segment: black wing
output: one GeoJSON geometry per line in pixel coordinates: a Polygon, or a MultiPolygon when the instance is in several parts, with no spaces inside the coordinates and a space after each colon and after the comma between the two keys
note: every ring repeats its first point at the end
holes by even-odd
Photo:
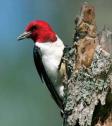
{"type": "Polygon", "coordinates": [[[63,102],[61,98],[59,96],[52,83],[47,74],[43,64],[42,62],[40,49],[38,47],[34,46],[33,52],[35,65],[37,69],[39,75],[42,81],[44,80],[46,84],[46,85],[50,92],[57,105],[62,109],[63,109],[63,102]]]}

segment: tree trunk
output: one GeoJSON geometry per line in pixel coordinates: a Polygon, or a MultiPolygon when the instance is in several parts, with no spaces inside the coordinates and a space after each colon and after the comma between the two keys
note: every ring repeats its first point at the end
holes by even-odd
{"type": "Polygon", "coordinates": [[[112,126],[112,118],[111,114],[112,110],[112,96],[111,92],[112,86],[112,68],[111,70],[112,64],[111,54],[112,46],[112,34],[108,29],[104,28],[102,32],[98,34],[97,33],[96,29],[95,14],[95,7],[87,3],[84,3],[81,8],[80,16],[76,18],[75,23],[75,29],[73,47],[68,51],[70,52],[65,54],[64,59],[66,59],[67,73],[67,77],[64,78],[63,82],[65,86],[64,110],[63,118],[64,122],[63,125],[66,126],[112,126]]]}

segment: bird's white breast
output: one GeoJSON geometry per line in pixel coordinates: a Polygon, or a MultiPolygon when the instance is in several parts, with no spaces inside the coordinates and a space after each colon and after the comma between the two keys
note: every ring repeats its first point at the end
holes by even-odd
{"type": "Polygon", "coordinates": [[[36,42],[36,46],[38,46],[40,48],[42,56],[42,60],[47,73],[54,85],[56,86],[58,82],[58,78],[59,80],[58,76],[59,72],[58,74],[58,69],[63,53],[64,45],[62,41],[57,37],[57,41],[55,42],[50,42],[42,43],[36,42]]]}

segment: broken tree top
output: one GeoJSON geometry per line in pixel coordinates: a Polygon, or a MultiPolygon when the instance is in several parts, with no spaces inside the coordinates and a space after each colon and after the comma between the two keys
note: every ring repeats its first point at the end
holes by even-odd
{"type": "Polygon", "coordinates": [[[74,47],[74,51],[67,57],[69,62],[67,64],[67,71],[71,71],[68,69],[72,68],[71,73],[69,76],[69,78],[64,80],[65,89],[64,110],[65,114],[64,118],[65,122],[64,125],[71,126],[78,126],[76,125],[85,126],[89,126],[94,125],[99,123],[99,126],[103,126],[103,125],[107,120],[111,113],[111,108],[105,111],[103,117],[103,110],[99,114],[98,110],[96,113],[96,109],[98,105],[99,107],[99,111],[102,106],[105,106],[112,103],[108,103],[107,99],[108,95],[111,91],[112,83],[112,73],[111,69],[112,65],[112,61],[109,49],[107,49],[107,45],[112,44],[112,34],[111,32],[107,30],[103,30],[100,34],[101,35],[97,35],[95,19],[95,11],[94,6],[87,4],[89,3],[84,3],[84,4],[81,8],[81,12],[79,17],[76,18],[75,25],[74,44],[73,49],[74,47]]]}

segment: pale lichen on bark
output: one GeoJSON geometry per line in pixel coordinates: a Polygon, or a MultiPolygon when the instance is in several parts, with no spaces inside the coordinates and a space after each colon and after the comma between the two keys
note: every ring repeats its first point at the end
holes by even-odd
{"type": "Polygon", "coordinates": [[[75,74],[72,74],[69,80],[67,88],[67,92],[66,94],[67,96],[65,108],[66,113],[67,111],[71,111],[72,114],[68,116],[67,121],[69,124],[70,125],[75,125],[78,119],[80,126],[91,125],[92,117],[95,107],[95,105],[97,105],[100,99],[101,104],[104,105],[105,103],[106,96],[108,92],[110,85],[110,79],[108,75],[108,72],[110,68],[111,64],[111,59],[109,53],[105,53],[100,46],[98,46],[95,51],[95,53],[92,64],[91,65],[88,69],[83,68],[80,68],[79,72],[74,75],[75,74]]]}
{"type": "MultiPolygon", "coordinates": [[[[76,29],[74,37],[74,46],[73,44],[74,51],[73,49],[69,51],[70,53],[66,56],[65,54],[65,58],[68,58],[67,69],[69,75],[68,80],[66,79],[63,81],[65,86],[64,110],[65,116],[63,116],[65,121],[64,125],[71,126],[87,126],[96,125],[100,119],[100,117],[96,118],[95,111],[96,107],[100,102],[101,106],[108,104],[106,102],[107,96],[111,89],[112,85],[112,74],[111,69],[112,65],[112,61],[111,57],[110,52],[106,52],[109,50],[104,50],[104,47],[106,47],[103,43],[104,41],[104,43],[108,41],[112,44],[111,38],[110,35],[112,36],[112,32],[105,32],[105,37],[104,34],[104,30],[101,35],[100,33],[100,38],[96,33],[95,14],[95,10],[93,6],[88,4],[89,3],[86,3],[82,6],[81,15],[78,20],[77,18],[76,25],[76,29]]],[[[103,126],[103,125],[102,121],[99,126],[103,126]]]]}

